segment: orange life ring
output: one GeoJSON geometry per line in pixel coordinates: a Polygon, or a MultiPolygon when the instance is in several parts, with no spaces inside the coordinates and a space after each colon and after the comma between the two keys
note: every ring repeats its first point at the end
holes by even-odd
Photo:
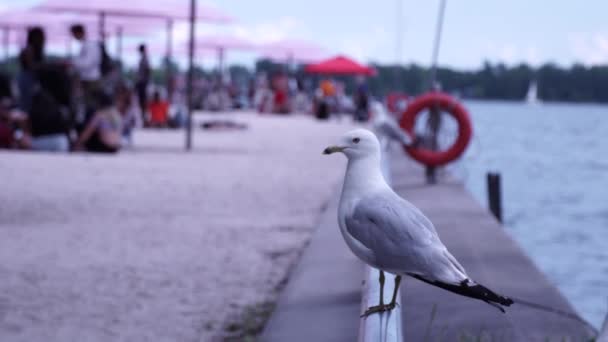
{"type": "Polygon", "coordinates": [[[425,111],[435,107],[450,114],[458,122],[458,136],[456,140],[447,150],[441,151],[435,151],[418,147],[404,147],[408,154],[414,159],[428,166],[439,166],[444,165],[458,158],[462,155],[469,143],[472,136],[472,124],[468,113],[464,107],[454,98],[444,93],[438,92],[430,92],[414,99],[406,109],[400,120],[400,127],[413,136],[416,120],[418,116],[425,111]]]}

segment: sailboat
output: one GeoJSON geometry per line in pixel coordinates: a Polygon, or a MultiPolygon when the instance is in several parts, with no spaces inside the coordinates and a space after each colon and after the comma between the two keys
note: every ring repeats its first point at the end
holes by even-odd
{"type": "Polygon", "coordinates": [[[541,102],[538,98],[538,89],[536,81],[531,81],[526,95],[526,103],[531,104],[537,104],[541,102]]]}

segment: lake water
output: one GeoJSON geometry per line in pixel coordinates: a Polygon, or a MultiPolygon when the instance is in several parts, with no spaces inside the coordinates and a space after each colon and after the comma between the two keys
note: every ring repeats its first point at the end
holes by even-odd
{"type": "Polygon", "coordinates": [[[554,104],[528,105],[516,103],[467,101],[466,105],[473,118],[475,137],[464,158],[453,169],[483,206],[487,206],[485,173],[489,171],[501,172],[503,191],[503,214],[505,228],[529,254],[536,263],[569,300],[584,318],[599,328],[608,308],[608,106],[592,105],[554,104]]]}

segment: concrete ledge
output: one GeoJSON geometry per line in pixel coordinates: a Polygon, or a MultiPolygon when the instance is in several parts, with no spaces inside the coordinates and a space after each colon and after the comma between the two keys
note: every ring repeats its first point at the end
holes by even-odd
{"type": "MultiPolygon", "coordinates": [[[[458,181],[448,180],[434,186],[425,186],[422,168],[414,164],[398,150],[391,159],[393,186],[397,192],[420,208],[434,223],[443,241],[474,279],[500,293],[576,314],[572,307],[486,209],[482,208],[458,181]]],[[[350,252],[344,243],[337,226],[336,211],[338,193],[322,215],[320,225],[304,255],[294,270],[260,341],[357,341],[363,272],[362,264],[350,252]]],[[[505,314],[482,302],[453,294],[407,277],[402,282],[401,292],[404,341],[444,341],[473,340],[508,341],[570,341],[589,340],[595,333],[582,322],[515,304],[505,314]]]]}

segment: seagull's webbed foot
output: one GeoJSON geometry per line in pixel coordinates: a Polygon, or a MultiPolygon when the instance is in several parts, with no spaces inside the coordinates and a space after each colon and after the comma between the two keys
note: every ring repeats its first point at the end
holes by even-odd
{"type": "Polygon", "coordinates": [[[383,304],[369,307],[361,316],[362,317],[366,317],[374,313],[379,313],[393,310],[393,309],[397,306],[395,302],[392,302],[388,304],[383,304]]]}
{"type": "Polygon", "coordinates": [[[384,296],[383,298],[384,279],[385,281],[384,272],[380,269],[380,275],[379,279],[380,285],[380,290],[379,305],[373,306],[368,308],[360,317],[366,317],[374,313],[379,313],[393,310],[397,305],[397,295],[401,280],[401,276],[397,275],[395,278],[395,282],[394,289],[391,302],[388,304],[383,304],[384,296]]]}

